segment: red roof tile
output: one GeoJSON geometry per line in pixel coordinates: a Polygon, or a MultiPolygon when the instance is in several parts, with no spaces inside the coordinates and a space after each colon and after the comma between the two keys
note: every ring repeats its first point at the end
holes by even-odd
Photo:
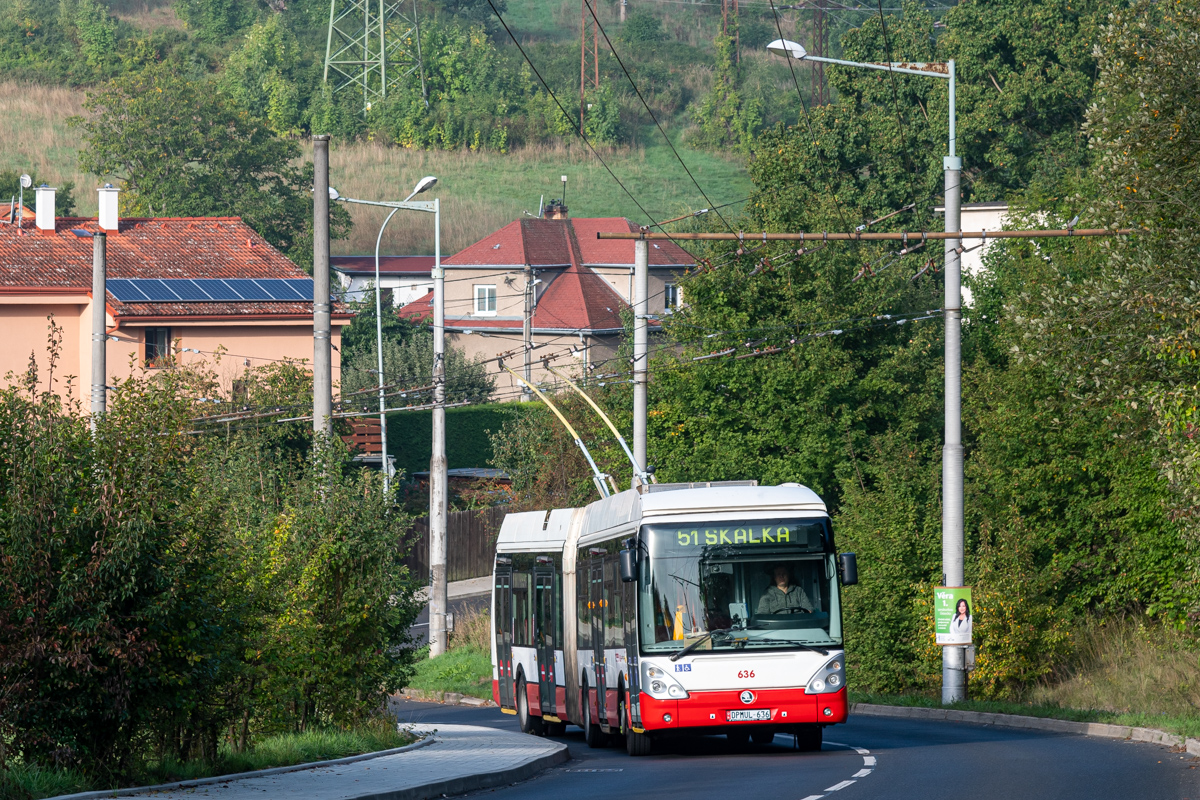
{"type": "MultiPolygon", "coordinates": [[[[447,266],[504,266],[563,267],[572,262],[568,240],[570,234],[576,238],[576,259],[587,265],[632,265],[634,261],[634,242],[630,240],[597,240],[596,232],[637,231],[638,227],[625,217],[610,218],[583,218],[562,220],[526,219],[515,221],[442,262],[447,266]]],[[[673,242],[651,242],[649,262],[651,266],[687,268],[695,264],[695,258],[673,242]]]]}
{"type": "MultiPolygon", "coordinates": [[[[158,218],[121,220],[119,233],[107,236],[107,275],[108,279],[165,278],[304,278],[309,276],[238,218],[158,218]]],[[[29,217],[23,230],[0,224],[0,294],[55,292],[71,289],[87,294],[91,288],[93,242],[91,236],[78,236],[71,231],[99,232],[98,220],[86,218],[58,218],[54,233],[38,231],[29,217]]],[[[109,294],[108,304],[116,316],[179,317],[236,317],[251,316],[288,317],[312,314],[312,303],[238,302],[121,303],[109,294]]],[[[348,317],[343,305],[335,304],[334,317],[348,317]]]]}
{"type": "MultiPolygon", "coordinates": [[[[489,252],[503,251],[507,245],[511,254],[519,251],[528,261],[510,261],[506,265],[565,266],[561,271],[543,273],[548,284],[538,298],[531,323],[535,332],[560,331],[608,332],[621,330],[623,326],[620,313],[626,303],[607,282],[584,264],[581,241],[569,220],[526,219],[512,223],[444,262],[451,265],[503,265],[505,256],[488,256],[489,252]]],[[[468,316],[447,317],[447,327],[485,330],[523,328],[523,322],[468,316]]],[[[426,319],[432,315],[432,293],[427,293],[398,311],[401,316],[414,320],[426,319]]]]}

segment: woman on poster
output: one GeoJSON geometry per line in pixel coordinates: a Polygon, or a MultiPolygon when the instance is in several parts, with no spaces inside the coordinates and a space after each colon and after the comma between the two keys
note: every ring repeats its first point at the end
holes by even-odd
{"type": "Polygon", "coordinates": [[[964,598],[960,598],[956,605],[956,612],[951,622],[950,629],[951,634],[958,636],[965,636],[967,642],[971,641],[972,627],[972,620],[968,601],[964,598]]]}

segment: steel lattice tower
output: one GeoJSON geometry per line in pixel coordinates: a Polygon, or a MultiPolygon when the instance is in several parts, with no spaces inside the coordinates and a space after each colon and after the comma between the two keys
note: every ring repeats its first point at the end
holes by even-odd
{"type": "Polygon", "coordinates": [[[428,105],[420,49],[420,31],[415,0],[331,0],[323,81],[331,86],[334,94],[351,91],[362,96],[362,111],[365,115],[375,102],[384,99],[405,81],[416,75],[420,82],[422,95],[428,105]]]}

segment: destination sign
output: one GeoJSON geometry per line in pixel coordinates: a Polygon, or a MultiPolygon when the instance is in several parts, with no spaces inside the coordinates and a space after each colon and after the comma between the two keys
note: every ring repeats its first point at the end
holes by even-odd
{"type": "Polygon", "coordinates": [[[701,528],[688,530],[680,530],[676,532],[677,544],[681,547],[688,547],[747,544],[751,545],[768,544],[795,543],[808,544],[808,531],[777,525],[764,525],[759,526],[701,528]]]}

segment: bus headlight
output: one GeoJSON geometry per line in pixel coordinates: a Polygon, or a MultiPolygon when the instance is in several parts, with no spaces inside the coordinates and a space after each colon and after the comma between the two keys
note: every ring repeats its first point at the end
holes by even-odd
{"type": "Polygon", "coordinates": [[[844,667],[844,659],[842,655],[838,654],[827,661],[814,675],[806,688],[806,694],[819,694],[836,692],[843,688],[845,680],[844,667]]]}
{"type": "Polygon", "coordinates": [[[689,695],[682,685],[664,669],[660,667],[643,663],[642,668],[642,690],[656,699],[687,699],[689,695]]]}

